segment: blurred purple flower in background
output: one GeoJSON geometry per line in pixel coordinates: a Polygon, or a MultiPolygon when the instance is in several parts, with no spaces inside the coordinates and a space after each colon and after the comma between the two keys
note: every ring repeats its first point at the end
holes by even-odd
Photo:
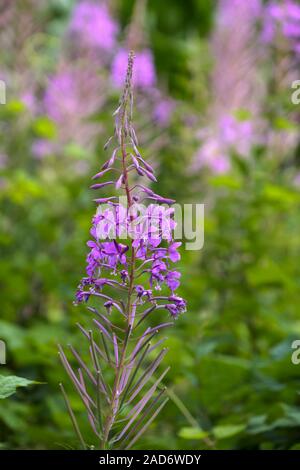
{"type": "Polygon", "coordinates": [[[38,160],[42,160],[43,158],[52,154],[54,150],[54,148],[53,143],[47,140],[43,139],[38,139],[33,143],[32,148],[32,153],[34,157],[38,160]]]}
{"type": "Polygon", "coordinates": [[[26,91],[21,97],[21,101],[25,104],[26,107],[30,112],[34,114],[37,110],[37,101],[34,93],[30,91],[26,91]]]}
{"type": "MultiPolygon", "coordinates": [[[[142,89],[146,89],[150,88],[154,86],[156,82],[156,75],[153,57],[152,53],[150,49],[145,49],[140,51],[136,52],[135,64],[135,68],[133,74],[133,85],[142,89]]],[[[115,86],[119,88],[123,86],[124,82],[124,77],[126,72],[128,56],[128,50],[121,48],[117,53],[114,59],[112,66],[112,81],[115,86]]]]}
{"type": "Polygon", "coordinates": [[[258,72],[258,66],[262,57],[261,52],[257,47],[257,21],[263,11],[261,1],[257,0],[246,2],[242,0],[219,0],[216,16],[216,23],[212,39],[212,49],[214,60],[214,67],[212,77],[212,103],[207,120],[211,123],[199,133],[201,145],[195,156],[192,168],[197,169],[207,166],[215,173],[226,173],[230,168],[231,153],[234,152],[243,157],[248,157],[252,148],[260,142],[262,129],[260,116],[261,100],[264,95],[264,88],[258,72]]]}
{"type": "MultiPolygon", "coordinates": [[[[16,99],[22,102],[26,108],[26,122],[30,119],[50,119],[55,124],[49,123],[48,128],[51,135],[47,136],[47,129],[33,134],[33,139],[30,143],[33,159],[42,160],[49,155],[65,155],[74,166],[73,158],[81,159],[84,154],[81,150],[86,149],[93,154],[97,140],[105,128],[105,123],[92,118],[102,110],[104,105],[115,93],[115,89],[122,86],[126,68],[128,51],[131,47],[130,40],[135,41],[134,47],[137,51],[133,82],[137,89],[136,105],[140,116],[138,128],[142,142],[151,141],[147,150],[153,163],[159,150],[165,147],[168,141],[167,128],[175,108],[175,102],[158,85],[153,54],[147,37],[146,10],[146,2],[142,1],[135,2],[130,19],[120,38],[118,37],[120,30],[118,19],[113,18],[110,7],[112,2],[101,0],[79,0],[70,4],[70,18],[64,18],[62,23],[64,40],[61,49],[56,56],[46,53],[43,62],[27,63],[30,54],[35,52],[35,46],[43,48],[48,40],[37,34],[39,30],[32,20],[32,9],[20,16],[20,25],[15,24],[14,19],[17,6],[9,1],[3,10],[3,27],[0,33],[8,59],[18,50],[18,57],[22,57],[14,70],[1,66],[5,81],[13,85],[16,99]]],[[[42,13],[44,7],[36,0],[27,1],[37,11],[40,5],[42,13]]],[[[86,167],[86,161],[83,166],[77,165],[80,169],[86,167]]],[[[42,32],[44,24],[40,24],[42,32]]]]}
{"type": "Polygon", "coordinates": [[[169,98],[165,98],[158,102],[154,109],[153,113],[153,117],[154,119],[158,124],[163,126],[168,125],[172,114],[176,106],[176,104],[173,100],[169,98]]]}
{"type": "Polygon", "coordinates": [[[8,158],[6,154],[0,154],[0,169],[4,169],[6,166],[8,162],[8,158]]]}
{"type": "Polygon", "coordinates": [[[77,118],[88,116],[97,110],[101,94],[98,90],[98,97],[95,91],[100,87],[101,83],[100,79],[97,75],[97,69],[94,69],[91,65],[87,68],[72,66],[66,63],[54,76],[50,77],[44,97],[44,105],[47,115],[53,120],[58,123],[65,124],[67,121],[70,126],[69,120],[77,116],[77,118]]]}
{"type": "Polygon", "coordinates": [[[227,173],[230,169],[230,163],[229,159],[227,155],[222,153],[222,149],[215,134],[209,137],[208,135],[203,137],[203,143],[201,147],[198,151],[195,156],[195,160],[193,168],[197,169],[201,169],[203,167],[207,167],[211,169],[214,173],[218,174],[227,173]]]}
{"type": "MultiPolygon", "coordinates": [[[[264,42],[268,56],[272,57],[271,67],[272,81],[272,95],[276,97],[287,96],[287,90],[289,90],[293,81],[299,79],[300,39],[300,7],[299,3],[293,0],[278,0],[269,2],[265,6],[264,14],[262,18],[262,41],[264,42]]],[[[277,99],[277,114],[288,124],[285,126],[269,126],[267,130],[267,142],[270,156],[280,159],[285,159],[291,155],[297,147],[299,140],[298,132],[299,114],[297,107],[287,109],[282,102],[277,99]]]]}
{"type": "Polygon", "coordinates": [[[259,18],[262,12],[263,12],[263,8],[261,0],[252,0],[248,2],[244,0],[219,0],[218,5],[217,20],[218,24],[224,27],[229,27],[233,24],[234,16],[236,15],[240,18],[246,19],[247,15],[249,15],[249,19],[259,18]]]}
{"type": "Polygon", "coordinates": [[[74,8],[70,22],[70,31],[79,35],[81,40],[86,46],[100,48],[105,50],[109,50],[114,47],[119,28],[117,23],[111,16],[106,5],[103,3],[95,3],[92,1],[81,1],[74,8]]]}
{"type": "Polygon", "coordinates": [[[91,115],[99,110],[105,101],[103,78],[98,72],[98,66],[94,63],[87,62],[71,63],[66,60],[63,64],[59,65],[58,69],[54,75],[50,77],[43,101],[45,113],[57,124],[58,138],[58,143],[61,145],[75,142],[81,146],[94,146],[94,141],[93,137],[99,130],[99,125],[88,121],[91,115]]]}
{"type": "Polygon", "coordinates": [[[300,56],[300,5],[296,2],[292,0],[283,0],[281,1],[273,1],[266,5],[264,15],[264,21],[262,34],[262,38],[266,43],[273,44],[276,40],[276,36],[280,34],[287,39],[291,50],[298,56],[300,56]]]}
{"type": "Polygon", "coordinates": [[[78,106],[76,84],[74,75],[68,71],[63,71],[51,77],[44,98],[44,103],[46,112],[50,118],[57,122],[64,122],[65,117],[77,112],[78,106]]]}
{"type": "Polygon", "coordinates": [[[252,143],[254,140],[254,124],[252,120],[248,119],[240,120],[231,115],[226,115],[220,118],[220,137],[226,147],[235,149],[237,153],[241,155],[248,156],[250,152],[252,143]]]}
{"type": "Polygon", "coordinates": [[[296,188],[299,189],[300,189],[300,172],[298,172],[294,177],[293,183],[296,188]]]}

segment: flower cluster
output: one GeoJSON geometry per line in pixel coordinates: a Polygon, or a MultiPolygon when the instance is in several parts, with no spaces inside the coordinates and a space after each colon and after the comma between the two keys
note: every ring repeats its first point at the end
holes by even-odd
{"type": "Polygon", "coordinates": [[[216,15],[216,25],[212,39],[212,48],[215,60],[212,78],[212,104],[210,108],[210,115],[206,117],[211,123],[198,134],[201,142],[200,147],[196,153],[193,164],[193,169],[198,169],[205,166],[215,173],[225,173],[230,170],[232,152],[244,157],[249,156],[253,147],[260,144],[262,136],[261,113],[261,103],[264,92],[258,71],[261,58],[261,54],[257,46],[258,31],[257,24],[263,11],[263,6],[261,0],[255,0],[248,2],[241,0],[219,0],[216,15]],[[239,117],[239,113],[244,115],[239,117]]]}
{"type": "Polygon", "coordinates": [[[47,89],[44,98],[44,107],[47,114],[56,124],[63,125],[67,120],[69,127],[72,123],[72,116],[76,116],[77,119],[87,118],[90,114],[96,111],[102,98],[95,99],[95,90],[99,83],[98,78],[92,74],[92,69],[87,73],[73,65],[72,69],[67,66],[62,66],[60,70],[54,75],[50,77],[47,89]],[[81,106],[84,100],[85,107],[81,106]]]}
{"type": "MultiPolygon", "coordinates": [[[[63,150],[68,145],[73,142],[80,147],[87,149],[92,149],[95,142],[95,136],[98,131],[98,125],[88,120],[103,104],[106,99],[104,95],[105,89],[103,85],[104,81],[101,76],[97,76],[97,64],[93,63],[88,63],[86,68],[82,67],[83,63],[70,63],[66,60],[59,65],[58,69],[53,75],[49,77],[48,85],[45,91],[42,103],[42,109],[57,126],[57,134],[55,139],[51,140],[40,139],[33,144],[32,152],[38,158],[42,158],[50,154],[55,154],[63,150]],[[103,91],[98,93],[99,88],[103,91]],[[64,125],[67,121],[68,125],[64,125]]],[[[88,168],[81,167],[78,171],[85,172],[88,168]]]]}
{"type": "MultiPolygon", "coordinates": [[[[66,41],[56,69],[50,75],[41,101],[32,93],[27,93],[21,98],[31,113],[37,115],[45,112],[56,125],[55,139],[40,138],[33,143],[32,154],[36,159],[41,160],[51,155],[67,155],[70,149],[87,149],[94,154],[96,141],[96,136],[105,131],[105,124],[101,124],[89,118],[100,112],[118,88],[122,88],[126,72],[129,40],[125,40],[122,46],[117,35],[120,29],[118,23],[111,15],[108,6],[104,1],[80,0],[73,7],[65,32],[66,41]]],[[[143,118],[139,122],[138,130],[143,140],[150,142],[148,150],[154,162],[156,153],[167,144],[167,134],[162,132],[162,128],[167,128],[172,118],[176,102],[164,95],[157,85],[157,80],[153,54],[149,48],[140,43],[136,56],[133,82],[139,94],[137,101],[138,111],[143,118]]],[[[88,157],[84,161],[76,164],[76,172],[80,174],[88,172],[89,166],[88,157]]],[[[143,30],[141,21],[138,21],[138,29],[143,30]]],[[[136,25],[136,19],[132,18],[132,24],[136,25]]],[[[142,3],[135,2],[140,8],[142,3]]]]}
{"type": "Polygon", "coordinates": [[[265,7],[263,35],[262,36],[264,41],[268,43],[273,43],[277,35],[280,34],[286,38],[290,46],[291,51],[300,59],[300,5],[295,0],[284,0],[282,1],[272,1],[265,7]]]}
{"type": "Polygon", "coordinates": [[[164,126],[168,125],[170,121],[171,116],[176,107],[176,105],[175,101],[170,98],[164,98],[159,100],[159,101],[156,105],[153,111],[153,118],[159,125],[164,126]]]}
{"type": "MultiPolygon", "coordinates": [[[[100,191],[108,187],[114,187],[114,193],[109,196],[95,198],[98,208],[92,224],[86,271],[87,276],[82,279],[76,294],[76,304],[88,302],[88,310],[97,316],[93,321],[93,330],[87,331],[80,325],[80,330],[89,342],[89,349],[93,367],[88,366],[75,349],[70,347],[72,353],[79,365],[78,375],[73,369],[62,347],[59,352],[62,363],[85,406],[90,424],[101,448],[130,448],[143,433],[165,404],[169,398],[162,399],[166,388],[161,386],[168,369],[152,382],[152,376],[160,365],[167,351],[164,347],[154,358],[149,354],[160,346],[165,338],[161,339],[152,345],[150,341],[164,329],[174,324],[173,320],[186,310],[186,302],[175,293],[179,285],[180,273],[172,267],[180,258],[178,251],[180,243],[173,240],[174,221],[172,205],[175,201],[161,196],[145,185],[141,178],[156,182],[153,169],[140,154],[138,141],[132,123],[133,96],[132,91],[133,55],[130,52],[124,89],[120,104],[115,113],[115,132],[106,145],[106,150],[115,139],[116,145],[107,161],[93,178],[92,190],[100,191]],[[160,323],[158,310],[167,311],[172,321],[160,323]],[[115,196],[117,191],[124,194],[125,204],[115,196]],[[106,367],[110,369],[107,379],[102,369],[106,367]],[[99,333],[103,347],[95,338],[99,333]],[[152,325],[144,328],[145,319],[152,325]],[[114,179],[107,179],[109,175],[117,175],[114,179]]],[[[86,445],[62,384],[62,391],[77,435],[84,449],[86,445]]]]}
{"type": "MultiPolygon", "coordinates": [[[[117,189],[126,190],[129,197],[126,201],[127,207],[120,202],[116,202],[116,196],[94,199],[99,205],[90,230],[92,238],[88,243],[90,251],[87,257],[87,276],[79,286],[77,294],[77,302],[86,300],[92,295],[100,293],[105,285],[124,287],[129,281],[128,270],[133,252],[139,275],[144,278],[145,292],[150,293],[149,289],[161,290],[163,286],[167,286],[172,296],[179,285],[180,273],[173,269],[173,264],[180,259],[178,248],[182,244],[171,239],[176,225],[173,219],[174,210],[170,207],[175,201],[163,197],[157,194],[151,189],[136,181],[133,188],[128,187],[128,175],[135,172],[137,177],[144,177],[152,182],[156,180],[152,166],[144,160],[139,151],[134,129],[130,127],[128,131],[128,141],[126,145],[126,156],[122,155],[122,146],[120,130],[117,124],[116,133],[119,137],[118,144],[108,161],[104,163],[100,171],[92,178],[97,181],[110,173],[117,173],[116,181],[110,180],[94,184],[90,187],[94,190],[100,190],[108,186],[113,186],[117,189]],[[122,172],[117,166],[121,159],[123,166],[122,172]],[[147,207],[141,204],[150,201],[147,207]],[[113,281],[108,279],[112,273],[113,281]],[[127,244],[122,243],[125,239],[127,244]]],[[[183,302],[173,304],[172,309],[166,307],[174,318],[184,310],[183,302]]],[[[148,300],[153,303],[157,303],[157,298],[153,295],[151,290],[151,296],[148,300]]],[[[122,109],[121,107],[117,113],[117,120],[122,109]]],[[[161,296],[159,300],[167,300],[161,296]]],[[[139,298],[144,297],[137,294],[139,298]]]]}
{"type": "Polygon", "coordinates": [[[222,174],[228,172],[230,168],[230,154],[233,151],[244,157],[249,157],[253,143],[258,139],[255,136],[255,129],[251,119],[241,120],[232,115],[226,115],[219,118],[216,125],[204,130],[197,135],[203,143],[196,156],[194,168],[200,168],[204,166],[208,167],[214,174],[222,174]]]}
{"type": "Polygon", "coordinates": [[[70,31],[78,35],[80,39],[87,47],[98,48],[104,50],[110,50],[115,44],[118,31],[118,25],[110,15],[106,5],[103,3],[98,4],[89,0],[84,0],[77,4],[72,13],[70,24],[70,31]]]}

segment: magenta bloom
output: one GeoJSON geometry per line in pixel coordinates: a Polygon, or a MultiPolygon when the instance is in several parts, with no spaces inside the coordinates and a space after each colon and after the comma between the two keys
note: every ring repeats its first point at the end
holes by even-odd
{"type": "Polygon", "coordinates": [[[154,109],[153,116],[154,120],[160,125],[163,126],[167,126],[171,118],[173,112],[175,108],[175,103],[173,100],[169,99],[165,99],[157,103],[154,109]]]}
{"type": "MultiPolygon", "coordinates": [[[[92,238],[88,243],[90,251],[87,257],[86,277],[80,283],[77,294],[77,302],[101,293],[105,285],[112,285],[130,287],[128,276],[128,271],[132,266],[132,255],[136,269],[143,269],[144,286],[138,285],[134,287],[138,300],[144,298],[144,291],[148,292],[167,288],[172,295],[179,286],[180,273],[172,267],[180,258],[178,251],[181,243],[173,241],[173,231],[176,226],[173,216],[175,210],[164,205],[171,206],[175,201],[164,198],[142,184],[137,183],[130,189],[128,185],[129,172],[135,172],[137,177],[143,177],[151,181],[156,181],[152,167],[142,157],[138,149],[138,142],[127,109],[126,100],[132,99],[131,95],[123,98],[121,104],[115,113],[116,117],[115,135],[117,139],[116,146],[111,155],[93,179],[99,181],[108,174],[113,175],[112,170],[119,172],[118,167],[118,161],[123,160],[121,175],[115,180],[93,183],[90,189],[99,190],[114,185],[117,190],[126,192],[128,207],[114,201],[115,197],[95,199],[99,205],[90,232],[92,238]],[[134,203],[148,201],[150,202],[136,213],[134,203]],[[122,112],[126,112],[127,125],[122,119],[122,112]],[[88,292],[89,297],[83,296],[88,292]]],[[[152,58],[150,51],[144,51],[137,55],[135,71],[130,78],[139,86],[150,85],[154,83],[154,72],[152,58]],[[151,63],[150,71],[144,67],[144,60],[148,67],[151,63]]],[[[116,70],[120,70],[121,75],[115,78],[123,77],[126,71],[128,56],[126,50],[121,50],[116,59],[120,64],[114,64],[116,70]],[[124,70],[118,69],[122,65],[124,70]]],[[[166,308],[164,303],[155,303],[166,298],[148,297],[148,301],[156,308],[166,308]]],[[[172,317],[184,310],[185,301],[181,299],[180,308],[172,307],[172,317]]],[[[120,79],[117,84],[122,84],[120,79]]]]}
{"type": "Polygon", "coordinates": [[[45,94],[44,101],[44,105],[47,113],[50,118],[57,122],[63,122],[66,116],[77,112],[78,104],[78,98],[74,76],[68,72],[62,72],[50,78],[48,87],[45,94]]]}
{"type": "Polygon", "coordinates": [[[42,139],[38,139],[33,143],[32,148],[32,153],[34,157],[38,160],[42,160],[43,158],[48,156],[52,154],[54,151],[53,143],[47,140],[42,139]]]}
{"type": "Polygon", "coordinates": [[[230,155],[227,154],[222,147],[222,144],[216,136],[212,135],[213,136],[205,136],[204,140],[200,148],[195,156],[195,160],[193,165],[193,169],[197,170],[205,167],[209,168],[212,172],[217,174],[221,174],[225,173],[229,171],[231,166],[230,161],[230,155]]]}
{"type": "MultiPolygon", "coordinates": [[[[92,238],[88,243],[89,251],[87,258],[86,276],[80,282],[76,295],[76,304],[88,303],[88,311],[96,316],[89,331],[79,325],[80,330],[87,340],[91,360],[85,359],[70,345],[70,349],[79,367],[73,368],[63,349],[58,348],[62,363],[85,407],[88,420],[94,435],[95,443],[102,449],[130,449],[167,402],[168,398],[164,398],[165,388],[160,386],[169,368],[159,373],[158,378],[151,380],[168,350],[160,347],[166,338],[156,339],[162,330],[174,324],[174,320],[186,310],[186,302],[175,293],[180,283],[180,274],[173,266],[180,258],[178,251],[180,243],[174,241],[173,229],[176,225],[173,218],[174,212],[171,206],[175,201],[160,196],[143,184],[145,180],[156,181],[153,169],[140,154],[138,141],[132,122],[133,97],[132,88],[133,53],[130,53],[124,87],[119,105],[115,113],[115,125],[114,134],[105,145],[105,149],[114,143],[112,152],[100,170],[92,179],[100,182],[91,185],[91,189],[98,192],[114,186],[113,196],[102,195],[95,200],[98,205],[90,233],[92,238]],[[161,322],[159,311],[164,311],[168,316],[168,321],[161,322]],[[116,193],[123,196],[118,203],[116,193]]],[[[62,384],[62,390],[75,430],[83,448],[87,449],[87,445],[78,425],[62,384]]]]}
{"type": "Polygon", "coordinates": [[[8,158],[6,154],[0,154],[0,169],[4,169],[6,166],[8,162],[8,158]]]}
{"type": "Polygon", "coordinates": [[[70,31],[79,34],[78,35],[85,45],[92,47],[100,48],[106,50],[110,50],[115,44],[118,31],[118,25],[111,17],[105,4],[98,4],[91,1],[85,0],[78,3],[75,7],[72,14],[70,24],[70,31]]]}
{"type": "Polygon", "coordinates": [[[259,142],[255,132],[253,121],[249,119],[240,121],[233,116],[229,115],[225,115],[220,117],[216,126],[211,129],[206,129],[201,135],[202,144],[197,154],[196,158],[195,169],[205,166],[209,168],[216,174],[222,174],[228,172],[231,166],[230,161],[231,152],[233,151],[243,157],[249,157],[254,144],[259,142]]]}
{"type": "MultiPolygon", "coordinates": [[[[101,93],[95,94],[98,87],[98,79],[93,69],[85,69],[64,67],[66,68],[58,71],[56,74],[49,78],[48,86],[45,92],[43,104],[47,115],[54,121],[62,126],[61,131],[68,131],[76,135],[76,123],[81,122],[82,119],[90,115],[97,110],[102,100],[101,93]]],[[[82,134],[82,128],[79,133],[82,134]]]]}
{"type": "MultiPolygon", "coordinates": [[[[244,0],[219,0],[218,20],[222,26],[229,25],[233,23],[235,15],[238,17],[242,16],[251,18],[259,18],[263,10],[262,4],[262,0],[252,0],[248,2],[244,0]]],[[[239,25],[239,27],[243,28],[243,25],[239,25]]]]}
{"type": "Polygon", "coordinates": [[[291,49],[298,57],[300,53],[300,5],[293,0],[283,0],[282,2],[276,1],[269,3],[265,8],[265,10],[262,37],[265,42],[271,44],[274,42],[278,33],[285,37],[288,41],[291,49]]]}
{"type": "Polygon", "coordinates": [[[28,91],[21,96],[22,103],[23,102],[29,111],[33,113],[36,111],[37,105],[36,98],[34,94],[32,92],[28,91]]]}
{"type": "MultiPolygon", "coordinates": [[[[152,53],[149,49],[145,49],[141,51],[136,53],[135,64],[135,68],[133,72],[133,85],[142,89],[150,88],[154,86],[156,82],[156,75],[153,57],[152,53]]],[[[120,89],[124,84],[124,77],[126,72],[128,55],[128,51],[124,49],[120,49],[116,55],[113,62],[112,67],[111,76],[113,84],[120,89]]]]}
{"type": "Polygon", "coordinates": [[[193,169],[207,167],[213,172],[219,174],[229,172],[231,165],[231,157],[233,153],[237,154],[243,157],[249,157],[253,148],[261,142],[262,129],[261,122],[261,106],[264,89],[261,85],[259,67],[262,55],[261,50],[257,47],[258,21],[265,11],[262,0],[247,1],[241,0],[219,0],[216,15],[216,25],[212,39],[212,48],[214,56],[214,68],[212,76],[212,101],[207,119],[208,125],[199,134],[201,144],[196,154],[193,169]],[[246,117],[238,117],[240,110],[246,111],[246,117]]]}

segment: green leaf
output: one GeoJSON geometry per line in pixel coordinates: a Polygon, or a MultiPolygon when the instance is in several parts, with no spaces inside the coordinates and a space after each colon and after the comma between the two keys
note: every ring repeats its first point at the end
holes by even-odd
{"type": "Polygon", "coordinates": [[[69,143],[71,144],[66,145],[64,149],[65,154],[66,154],[70,157],[81,160],[82,159],[86,158],[88,154],[88,150],[83,147],[74,143],[69,143]]]}
{"type": "Polygon", "coordinates": [[[288,285],[290,281],[283,271],[281,266],[280,266],[270,259],[263,259],[258,263],[254,266],[246,270],[246,275],[249,283],[253,286],[257,287],[265,285],[288,285]]]}
{"type": "Polygon", "coordinates": [[[252,117],[252,116],[251,112],[247,109],[243,108],[240,108],[235,110],[234,115],[237,120],[242,122],[243,121],[247,121],[251,119],[252,117]]]}
{"type": "Polygon", "coordinates": [[[245,425],[241,424],[242,425],[233,425],[227,424],[229,425],[224,425],[216,426],[213,430],[214,436],[218,439],[225,439],[236,435],[240,433],[245,429],[245,425]]]}
{"type": "Polygon", "coordinates": [[[238,179],[233,176],[228,174],[229,175],[221,175],[213,176],[209,178],[209,182],[215,187],[225,187],[229,189],[236,190],[241,188],[241,183],[238,179]]]}
{"type": "Polygon", "coordinates": [[[25,378],[14,376],[2,376],[1,374],[0,379],[0,399],[3,399],[15,394],[18,387],[26,387],[30,385],[39,383],[25,378]]]}
{"type": "Polygon", "coordinates": [[[178,436],[184,439],[202,439],[206,437],[209,434],[200,428],[194,427],[184,427],[179,431],[178,436]]]}
{"type": "Polygon", "coordinates": [[[26,108],[24,104],[20,101],[16,100],[13,100],[8,103],[7,103],[5,107],[5,111],[9,113],[11,115],[17,115],[22,113],[26,108]]]}
{"type": "Polygon", "coordinates": [[[291,121],[287,119],[282,116],[278,116],[274,121],[274,128],[277,130],[296,130],[297,128],[295,124],[291,121]]]}
{"type": "Polygon", "coordinates": [[[34,124],[33,128],[37,136],[47,139],[54,139],[56,135],[56,128],[55,123],[48,118],[48,117],[44,116],[37,119],[34,124]]]}
{"type": "Polygon", "coordinates": [[[269,202],[286,204],[290,205],[291,204],[297,204],[299,201],[299,194],[295,191],[291,190],[290,188],[286,188],[282,186],[271,184],[270,183],[265,185],[264,190],[264,195],[269,202]]]}
{"type": "Polygon", "coordinates": [[[298,444],[296,444],[292,446],[289,450],[300,450],[300,443],[298,444]]]}

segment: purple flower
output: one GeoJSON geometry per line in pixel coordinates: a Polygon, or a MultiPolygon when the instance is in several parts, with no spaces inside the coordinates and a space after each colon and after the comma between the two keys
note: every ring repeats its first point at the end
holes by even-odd
{"type": "MultiPolygon", "coordinates": [[[[133,56],[131,52],[124,88],[119,106],[115,113],[115,147],[94,179],[106,178],[106,170],[116,170],[116,180],[122,183],[115,185],[114,190],[126,196],[126,206],[108,197],[103,198],[109,207],[99,207],[92,221],[91,238],[88,242],[87,273],[77,288],[76,303],[89,301],[88,310],[98,316],[93,319],[93,331],[78,326],[87,340],[91,366],[71,347],[71,352],[79,364],[79,369],[74,370],[61,347],[60,352],[61,360],[79,395],[86,410],[88,420],[97,441],[103,449],[116,442],[117,448],[131,448],[141,433],[135,431],[136,421],[145,408],[148,425],[166,402],[162,397],[165,391],[157,389],[168,369],[163,372],[152,382],[152,377],[167,352],[167,348],[159,349],[164,339],[151,343],[152,338],[173,324],[178,315],[186,310],[186,302],[174,292],[179,286],[180,273],[170,268],[180,257],[178,251],[180,243],[173,240],[174,212],[171,207],[161,207],[159,203],[170,205],[175,201],[160,196],[136,180],[140,177],[154,180],[153,169],[141,156],[132,122],[132,78],[133,56]],[[156,311],[160,309],[169,311],[172,321],[158,323],[156,311]],[[109,229],[122,228],[122,235],[128,228],[127,237],[120,239],[116,234],[111,240],[109,229]],[[146,200],[147,208],[141,215],[134,201],[146,200]],[[151,287],[154,282],[156,290],[167,289],[168,295],[153,295],[151,287]],[[145,321],[151,315],[151,326],[145,326],[145,321]],[[155,348],[160,350],[154,358],[150,354],[155,348]],[[99,333],[102,341],[94,340],[99,333]],[[128,415],[124,421],[123,416],[128,410],[128,415]],[[86,387],[86,381],[90,382],[91,387],[86,387]],[[136,375],[139,366],[142,370],[136,375]]],[[[93,190],[102,192],[112,187],[111,180],[93,185],[93,190]]],[[[74,426],[83,447],[87,447],[78,426],[74,426]]],[[[74,413],[70,413],[74,424],[74,413]]],[[[64,398],[68,402],[63,387],[64,398]]]]}
{"type": "Polygon", "coordinates": [[[179,278],[180,280],[181,275],[179,272],[175,271],[169,271],[166,275],[166,282],[171,291],[173,292],[179,287],[180,283],[179,278]]]}
{"type": "Polygon", "coordinates": [[[122,282],[125,284],[128,278],[128,271],[123,269],[122,271],[121,269],[120,275],[122,282]]]}
{"type": "Polygon", "coordinates": [[[186,309],[186,304],[185,300],[180,297],[172,295],[167,299],[172,302],[176,305],[180,312],[184,312],[186,309]]]}
{"type": "Polygon", "coordinates": [[[33,113],[35,112],[37,108],[37,104],[35,95],[32,92],[28,91],[21,96],[21,99],[22,101],[30,112],[33,113]]]}
{"type": "Polygon", "coordinates": [[[176,105],[174,101],[170,99],[165,99],[161,101],[155,106],[153,113],[153,117],[155,121],[157,121],[158,124],[162,126],[166,126],[169,124],[171,117],[176,105]]]}
{"type": "Polygon", "coordinates": [[[262,121],[261,105],[265,91],[261,83],[259,66],[262,59],[264,50],[258,47],[258,21],[264,14],[264,6],[261,0],[250,1],[238,0],[219,0],[216,15],[216,24],[212,40],[212,49],[214,56],[214,68],[212,76],[212,102],[207,120],[210,124],[199,133],[200,144],[193,163],[192,170],[208,167],[213,173],[220,174],[228,172],[231,167],[231,158],[234,153],[248,159],[254,147],[260,144],[264,134],[264,126],[262,121]],[[240,111],[245,111],[245,116],[238,116],[240,111]]]}
{"type": "Polygon", "coordinates": [[[141,297],[147,297],[148,301],[151,298],[152,294],[152,290],[148,289],[145,289],[144,286],[140,285],[136,285],[135,288],[136,293],[138,298],[141,299],[143,298],[141,297]]]}
{"type": "Polygon", "coordinates": [[[214,174],[222,174],[227,173],[230,169],[231,165],[228,156],[222,155],[217,155],[210,163],[210,167],[214,174]]]}
{"type": "Polygon", "coordinates": [[[108,314],[110,314],[113,306],[113,301],[111,300],[106,301],[108,302],[104,302],[104,306],[106,309],[108,314]]]}
{"type": "MultiPolygon", "coordinates": [[[[133,72],[133,85],[137,87],[142,89],[146,89],[150,88],[154,86],[156,82],[156,75],[152,52],[149,49],[145,49],[136,53],[135,64],[135,68],[133,72]]],[[[127,65],[128,51],[125,49],[120,49],[117,53],[114,59],[112,66],[111,78],[114,85],[119,88],[123,86],[126,69],[127,65]]]]}
{"type": "MultiPolygon", "coordinates": [[[[179,314],[184,312],[186,308],[185,305],[180,305],[176,303],[171,303],[173,304],[166,304],[165,307],[169,312],[173,318],[174,316],[176,319],[179,314]]],[[[184,304],[186,303],[181,299],[184,304]]]]}
{"type": "Polygon", "coordinates": [[[35,141],[34,142],[32,146],[32,151],[33,155],[36,159],[41,160],[45,157],[51,155],[55,150],[52,142],[43,139],[39,139],[35,141]]]}
{"type": "Polygon", "coordinates": [[[138,285],[134,287],[136,288],[135,289],[138,297],[141,298],[143,295],[145,290],[143,286],[139,285],[138,285]]]}
{"type": "Polygon", "coordinates": [[[90,69],[83,70],[79,68],[65,66],[49,78],[48,85],[44,97],[43,102],[46,113],[51,119],[59,124],[66,125],[66,120],[70,126],[75,117],[80,119],[89,115],[97,109],[98,101],[95,96],[93,91],[97,82],[94,71],[90,69]]]}
{"type": "Polygon", "coordinates": [[[185,312],[186,310],[186,304],[185,300],[180,297],[176,296],[173,295],[168,298],[168,300],[173,303],[167,304],[166,303],[165,308],[170,312],[171,316],[177,318],[178,315],[185,312]]]}
{"type": "Polygon", "coordinates": [[[69,143],[71,139],[77,140],[83,139],[85,135],[88,142],[90,144],[91,138],[87,138],[95,132],[92,127],[91,123],[86,123],[87,118],[99,109],[103,102],[103,96],[98,91],[100,82],[92,63],[89,67],[84,68],[76,67],[75,65],[65,64],[53,75],[49,79],[47,87],[44,95],[43,102],[45,112],[55,123],[59,125],[57,129],[60,135],[70,136],[65,140],[69,143]]]}
{"type": "Polygon", "coordinates": [[[172,262],[176,262],[180,260],[180,255],[177,250],[181,245],[181,242],[172,242],[169,246],[168,250],[168,254],[170,259],[172,262]]]}
{"type": "Polygon", "coordinates": [[[296,57],[299,57],[300,29],[300,5],[293,0],[284,0],[281,2],[275,1],[266,5],[264,15],[262,38],[265,42],[271,45],[276,44],[276,36],[278,33],[288,39],[289,47],[296,57]]]}
{"type": "Polygon", "coordinates": [[[78,95],[77,95],[74,77],[70,72],[62,72],[52,77],[51,76],[44,98],[44,104],[46,112],[50,118],[59,123],[63,123],[65,117],[74,113],[76,113],[78,106],[78,95]]]}
{"type": "Polygon", "coordinates": [[[6,154],[0,154],[0,169],[4,169],[6,166],[8,162],[8,158],[6,154]]]}
{"type": "Polygon", "coordinates": [[[295,176],[294,177],[293,182],[294,186],[298,189],[300,188],[300,172],[297,172],[295,176]]]}
{"type": "Polygon", "coordinates": [[[76,293],[76,303],[88,302],[86,301],[88,301],[91,294],[88,292],[82,291],[80,288],[76,293]]]}
{"type": "Polygon", "coordinates": [[[76,5],[72,13],[70,24],[70,31],[77,34],[85,45],[98,48],[105,50],[111,50],[114,46],[116,41],[116,37],[118,33],[118,25],[112,18],[109,13],[107,7],[104,3],[100,4],[90,1],[83,0],[76,5]]]}
{"type": "Polygon", "coordinates": [[[209,168],[214,173],[219,174],[223,174],[229,171],[231,166],[230,161],[230,157],[228,153],[224,153],[224,150],[221,145],[221,139],[220,141],[215,137],[208,137],[204,139],[202,144],[195,157],[194,169],[198,169],[205,166],[209,168]]]}

